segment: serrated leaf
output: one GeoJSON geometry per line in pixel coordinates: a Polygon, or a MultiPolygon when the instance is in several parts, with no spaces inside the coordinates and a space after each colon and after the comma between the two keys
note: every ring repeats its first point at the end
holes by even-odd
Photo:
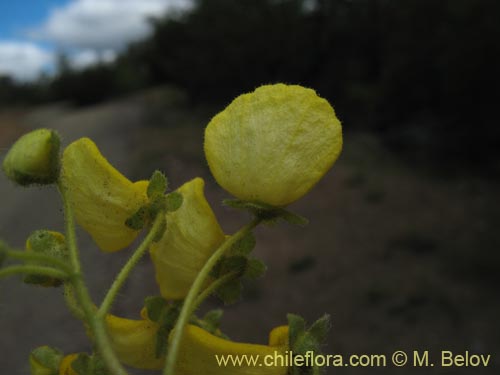
{"type": "Polygon", "coordinates": [[[320,318],[313,323],[310,327],[308,331],[318,342],[320,345],[326,338],[329,330],[331,326],[330,319],[330,315],[326,314],[320,318]]]}
{"type": "Polygon", "coordinates": [[[253,232],[248,232],[244,237],[235,242],[231,248],[230,253],[234,255],[247,255],[254,249],[256,244],[256,240],[254,235],[253,232]]]}
{"type": "Polygon", "coordinates": [[[256,279],[260,277],[266,272],[267,268],[267,267],[264,262],[258,259],[254,258],[249,258],[251,259],[248,259],[246,268],[244,273],[244,277],[246,277],[250,279],[256,279]]]}
{"type": "Polygon", "coordinates": [[[223,285],[218,289],[217,288],[216,294],[226,305],[234,303],[240,300],[241,296],[242,286],[240,280],[233,280],[223,285]]]}
{"type": "Polygon", "coordinates": [[[135,230],[139,230],[143,229],[147,222],[149,217],[149,211],[146,207],[142,206],[144,207],[139,208],[134,214],[125,221],[125,225],[131,229],[135,230]]]}
{"type": "Polygon", "coordinates": [[[289,329],[289,340],[290,348],[293,348],[298,338],[305,333],[306,324],[305,319],[300,316],[295,314],[287,314],[287,317],[289,329]]]}
{"type": "Polygon", "coordinates": [[[168,186],[168,182],[166,176],[160,171],[156,170],[153,174],[149,181],[147,191],[147,195],[149,199],[153,199],[164,194],[168,186]]]}
{"type": "Polygon", "coordinates": [[[167,212],[173,212],[180,208],[182,206],[183,200],[183,195],[178,192],[173,192],[171,193],[166,195],[166,200],[165,205],[167,212]]]}
{"type": "Polygon", "coordinates": [[[167,301],[161,297],[157,296],[151,296],[146,298],[144,303],[148,319],[155,322],[159,322],[160,319],[167,305],[167,301]]]}

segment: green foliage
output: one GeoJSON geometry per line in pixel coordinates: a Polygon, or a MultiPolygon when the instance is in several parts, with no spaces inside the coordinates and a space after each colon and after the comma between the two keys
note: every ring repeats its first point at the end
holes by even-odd
{"type": "Polygon", "coordinates": [[[31,375],[59,375],[59,365],[62,359],[63,355],[59,350],[48,346],[41,346],[32,351],[30,355],[30,371],[31,375]]]}
{"type": "Polygon", "coordinates": [[[100,357],[94,354],[90,356],[85,353],[80,353],[77,358],[73,361],[71,365],[73,370],[79,375],[111,375],[107,370],[103,361],[100,357]]]}

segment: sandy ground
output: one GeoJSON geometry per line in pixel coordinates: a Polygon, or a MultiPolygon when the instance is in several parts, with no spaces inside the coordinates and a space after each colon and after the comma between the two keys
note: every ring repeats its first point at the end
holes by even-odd
{"type": "MultiPolygon", "coordinates": [[[[486,368],[393,368],[350,368],[327,369],[326,374],[496,374],[500,365],[500,328],[498,322],[500,303],[498,296],[499,239],[496,229],[500,216],[496,200],[498,186],[490,181],[468,178],[450,180],[428,175],[398,162],[370,136],[347,133],[343,157],[312,192],[290,208],[311,219],[308,228],[296,228],[285,224],[257,229],[256,255],[266,261],[270,269],[263,279],[246,287],[243,301],[226,308],[223,329],[232,339],[253,342],[265,342],[271,327],[286,323],[287,312],[299,313],[311,321],[326,313],[331,314],[333,325],[324,353],[391,355],[394,350],[428,350],[432,360],[438,360],[441,350],[492,354],[490,366],[486,368]]],[[[152,112],[150,98],[131,98],[87,109],[74,110],[56,106],[0,115],[0,145],[2,153],[16,135],[37,127],[52,127],[63,135],[65,144],[81,136],[90,136],[113,165],[133,179],[146,178],[157,167],[167,172],[173,188],[194,177],[201,176],[207,180],[206,194],[227,233],[231,233],[249,218],[244,214],[221,207],[219,201],[228,197],[211,178],[202,155],[203,115],[181,111],[152,112]]],[[[12,278],[0,282],[0,368],[2,374],[28,374],[27,357],[33,348],[46,344],[62,348],[66,352],[90,350],[84,331],[65,309],[60,290],[29,287],[12,278]]],[[[31,231],[42,228],[62,230],[62,215],[57,192],[47,188],[17,189],[0,175],[0,237],[20,248],[31,231]]],[[[84,266],[93,296],[98,301],[129,253],[105,254],[98,251],[84,232],[79,233],[84,266]]],[[[132,317],[138,313],[144,296],[158,294],[149,260],[144,258],[123,290],[114,308],[116,314],[132,317]]],[[[212,299],[205,308],[218,306],[218,302],[212,299]]]]}

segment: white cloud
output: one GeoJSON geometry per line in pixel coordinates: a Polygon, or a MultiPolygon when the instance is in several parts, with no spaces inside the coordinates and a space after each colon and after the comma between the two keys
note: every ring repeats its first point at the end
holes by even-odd
{"type": "Polygon", "coordinates": [[[112,50],[108,50],[100,51],[85,49],[87,50],[82,50],[75,53],[70,57],[71,66],[77,69],[82,69],[96,64],[97,63],[109,63],[113,62],[116,58],[116,52],[112,50]]]}
{"type": "Polygon", "coordinates": [[[43,69],[48,67],[53,61],[53,55],[51,52],[47,51],[33,43],[25,42],[0,40],[0,75],[8,75],[22,81],[31,80],[37,77],[43,69]]]}
{"type": "Polygon", "coordinates": [[[172,8],[185,9],[191,7],[191,0],[75,0],[64,6],[53,10],[48,19],[40,28],[31,33],[33,37],[53,42],[61,47],[77,48],[99,50],[119,49],[131,41],[140,39],[148,35],[151,31],[147,18],[153,16],[161,16],[172,8]]]}

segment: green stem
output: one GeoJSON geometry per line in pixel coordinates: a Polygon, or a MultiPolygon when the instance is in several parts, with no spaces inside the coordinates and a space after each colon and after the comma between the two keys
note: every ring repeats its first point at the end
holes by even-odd
{"type": "Polygon", "coordinates": [[[19,274],[34,274],[46,276],[64,280],[69,278],[70,276],[69,274],[63,271],[48,267],[33,265],[14,265],[0,270],[0,278],[5,277],[12,275],[19,274]]]}
{"type": "Polygon", "coordinates": [[[159,231],[163,228],[164,217],[164,213],[160,212],[157,216],[150,231],[143,241],[124,266],[119,273],[113,283],[106,295],[98,311],[97,316],[102,319],[104,318],[109,311],[116,296],[131,272],[136,265],[149,248],[151,244],[157,236],[159,231]]]}
{"type": "Polygon", "coordinates": [[[98,318],[95,313],[95,308],[82,276],[75,231],[75,226],[72,206],[67,196],[67,192],[63,184],[59,184],[59,188],[63,201],[65,216],[66,238],[69,253],[70,263],[74,272],[74,276],[72,280],[76,296],[84,314],[86,320],[94,336],[96,345],[109,371],[114,375],[128,375],[116,356],[112,348],[110,340],[107,334],[105,324],[103,320],[98,318]]]}
{"type": "Polygon", "coordinates": [[[69,310],[73,315],[75,317],[80,320],[85,321],[85,314],[80,305],[76,297],[75,298],[75,293],[73,285],[70,283],[64,283],[64,297],[69,310]]]}
{"type": "Polygon", "coordinates": [[[237,276],[237,272],[231,272],[215,280],[204,290],[198,295],[193,305],[190,315],[201,305],[206,298],[207,298],[220,287],[237,276]]]}
{"type": "Polygon", "coordinates": [[[172,340],[169,347],[165,365],[162,375],[174,375],[176,361],[185,327],[190,318],[199,293],[210,272],[219,260],[233,245],[237,241],[244,237],[260,223],[261,219],[256,218],[250,223],[243,227],[237,232],[223,242],[221,246],[217,249],[207,261],[196,277],[184,301],[180,314],[173,332],[172,340]]]}
{"type": "Polygon", "coordinates": [[[60,269],[69,274],[71,274],[72,270],[67,263],[61,260],[49,255],[32,252],[10,250],[6,252],[7,257],[20,260],[27,261],[33,261],[42,262],[56,267],[60,269]]]}

